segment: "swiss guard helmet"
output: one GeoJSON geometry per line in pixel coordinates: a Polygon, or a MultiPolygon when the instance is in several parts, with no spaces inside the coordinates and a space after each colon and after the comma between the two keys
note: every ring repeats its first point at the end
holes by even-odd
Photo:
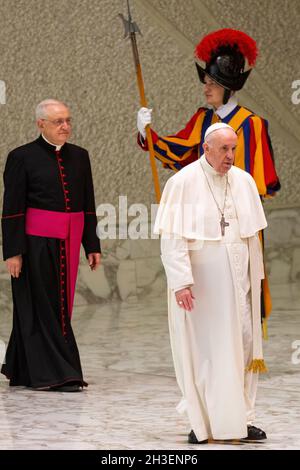
{"type": "Polygon", "coordinates": [[[258,53],[256,43],[252,38],[242,31],[226,28],[211,33],[204,37],[195,48],[195,56],[206,63],[205,70],[196,62],[197,71],[201,82],[204,83],[206,74],[225,89],[223,103],[226,104],[232,91],[240,90],[244,85],[252,69],[245,71],[245,61],[247,60],[250,67],[254,66],[258,53]]]}

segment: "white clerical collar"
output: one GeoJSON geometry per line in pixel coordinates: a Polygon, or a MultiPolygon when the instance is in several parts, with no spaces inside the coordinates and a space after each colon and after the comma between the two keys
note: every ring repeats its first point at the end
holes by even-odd
{"type": "Polygon", "coordinates": [[[200,161],[203,168],[205,172],[212,176],[216,176],[221,177],[226,176],[218,172],[210,165],[205,156],[205,154],[204,153],[201,157],[200,161]]]}
{"type": "Polygon", "coordinates": [[[236,96],[234,95],[230,97],[227,103],[222,105],[217,109],[216,108],[215,112],[221,119],[223,119],[229,114],[233,111],[238,104],[238,101],[236,96]]]}
{"type": "Polygon", "coordinates": [[[56,149],[57,151],[61,149],[62,147],[62,145],[58,145],[54,144],[47,140],[45,136],[42,134],[41,134],[43,138],[46,142],[52,146],[56,147],[56,149]]]}

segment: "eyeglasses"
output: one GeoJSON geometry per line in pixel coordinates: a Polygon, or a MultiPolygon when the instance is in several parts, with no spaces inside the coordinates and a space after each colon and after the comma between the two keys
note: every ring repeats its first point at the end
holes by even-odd
{"type": "Polygon", "coordinates": [[[47,121],[51,123],[57,127],[61,126],[65,123],[69,126],[73,125],[72,124],[72,118],[70,117],[65,119],[61,118],[53,120],[46,119],[42,119],[43,121],[47,121]]]}

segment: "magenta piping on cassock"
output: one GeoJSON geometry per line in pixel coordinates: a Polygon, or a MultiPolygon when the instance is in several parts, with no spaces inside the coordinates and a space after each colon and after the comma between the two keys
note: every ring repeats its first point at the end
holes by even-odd
{"type": "Polygon", "coordinates": [[[26,219],[25,230],[27,235],[31,235],[52,238],[56,238],[65,241],[67,282],[67,289],[68,311],[71,319],[72,314],[75,291],[80,255],[80,249],[84,225],[84,212],[68,212],[68,213],[44,210],[32,208],[28,208],[26,212],[26,219]]]}

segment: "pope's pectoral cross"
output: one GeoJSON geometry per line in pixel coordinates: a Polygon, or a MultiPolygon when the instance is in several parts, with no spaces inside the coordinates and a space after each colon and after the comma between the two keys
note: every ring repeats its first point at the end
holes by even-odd
{"type": "Polygon", "coordinates": [[[222,236],[226,235],[225,234],[225,228],[229,226],[229,223],[225,221],[225,218],[223,214],[222,215],[220,222],[222,236]]]}

